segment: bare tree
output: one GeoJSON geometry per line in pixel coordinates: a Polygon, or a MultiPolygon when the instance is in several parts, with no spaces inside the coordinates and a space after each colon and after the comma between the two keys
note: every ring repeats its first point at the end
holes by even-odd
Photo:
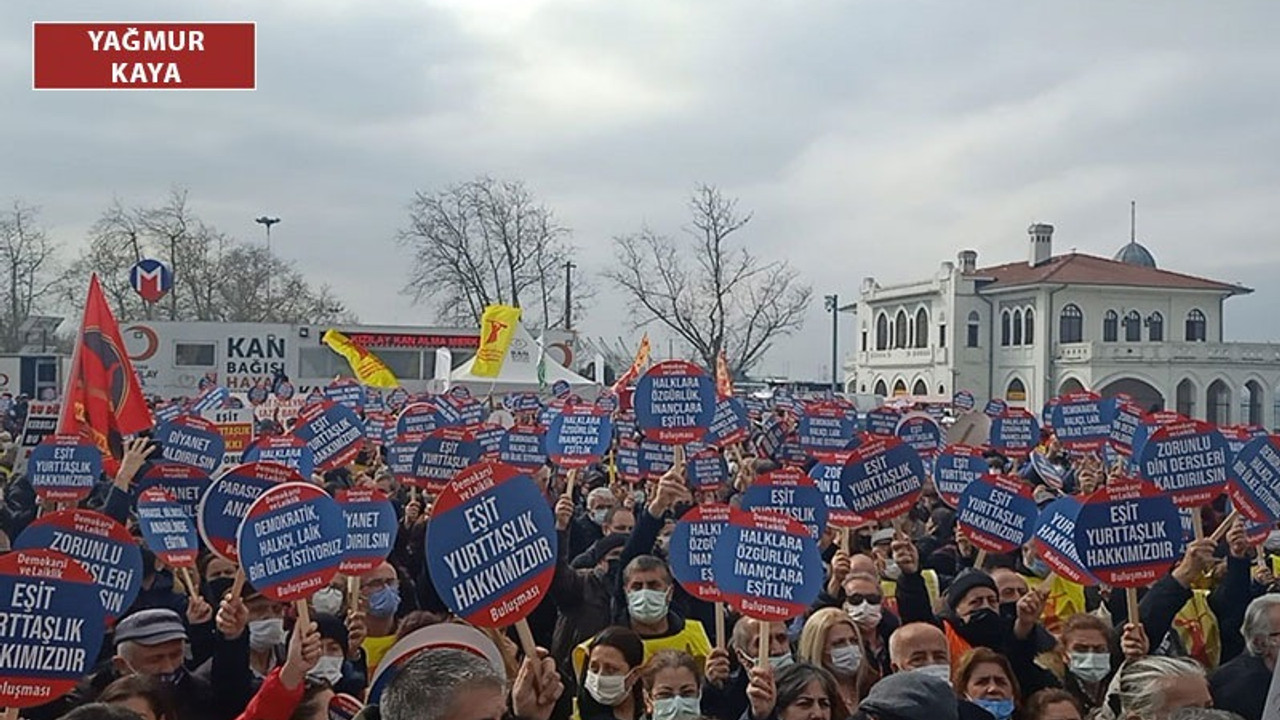
{"type": "Polygon", "coordinates": [[[0,344],[9,352],[17,352],[24,343],[20,330],[22,325],[31,317],[56,303],[64,275],[58,265],[56,245],[38,222],[39,209],[16,200],[0,217],[0,344]]]}
{"type": "Polygon", "coordinates": [[[703,365],[713,372],[718,355],[723,351],[733,374],[746,373],[761,360],[777,339],[800,329],[813,291],[798,280],[798,272],[785,261],[764,261],[743,247],[734,247],[738,234],[751,220],[751,215],[738,212],[736,199],[728,199],[714,186],[698,185],[689,201],[693,224],[684,231],[689,240],[686,247],[645,227],[637,233],[615,238],[616,263],[603,276],[625,290],[638,327],[656,323],[667,326],[687,342],[703,365]]]}
{"type": "MultiPolygon", "coordinates": [[[[399,241],[414,253],[414,262],[405,291],[417,302],[433,299],[441,320],[477,325],[486,305],[498,303],[520,306],[525,312],[525,320],[534,326],[555,328],[564,326],[564,292],[563,269],[576,250],[568,240],[569,231],[557,223],[550,208],[539,203],[523,183],[482,177],[431,193],[417,192],[410,206],[409,226],[399,232],[399,241]]],[[[573,313],[579,317],[593,291],[587,282],[574,282],[573,313]]]]}

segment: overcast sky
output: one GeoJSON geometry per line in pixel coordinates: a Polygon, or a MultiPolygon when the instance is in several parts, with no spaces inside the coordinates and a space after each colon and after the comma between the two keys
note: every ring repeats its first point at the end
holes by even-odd
{"type": "MultiPolygon", "coordinates": [[[[821,311],[823,293],[853,300],[864,275],[888,284],[930,274],[963,247],[978,249],[981,265],[1026,258],[1026,225],[1036,220],[1055,224],[1055,249],[1111,255],[1129,238],[1129,199],[1138,200],[1138,234],[1163,267],[1250,285],[1257,293],[1228,303],[1227,335],[1240,340],[1280,340],[1276,198],[1280,196],[1280,2],[983,2],[678,0],[309,0],[188,2],[8,0],[0,5],[0,69],[6,100],[0,114],[0,195],[41,205],[46,223],[72,253],[113,195],[138,203],[160,200],[173,183],[188,187],[196,213],[228,233],[257,241],[262,231],[251,219],[266,211],[285,219],[273,232],[274,247],[314,281],[331,284],[365,323],[429,324],[432,313],[401,295],[406,254],[392,241],[412,194],[483,174],[523,179],[573,232],[583,272],[596,274],[611,261],[610,237],[648,225],[675,233],[687,220],[685,201],[695,182],[716,183],[756,214],[741,239],[763,257],[787,257],[814,288],[815,302],[804,331],[769,355],[761,370],[815,379],[829,372],[830,318],[821,311]],[[31,92],[31,20],[204,20],[258,22],[258,89],[253,92],[31,92]]],[[[632,337],[621,297],[599,281],[601,293],[583,324],[588,334],[632,337]]],[[[854,337],[851,317],[842,338],[842,356],[854,337]]]]}

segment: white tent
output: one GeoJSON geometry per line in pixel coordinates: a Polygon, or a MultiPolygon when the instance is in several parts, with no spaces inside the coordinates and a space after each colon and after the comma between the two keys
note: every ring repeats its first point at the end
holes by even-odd
{"type": "MultiPolygon", "coordinates": [[[[494,378],[476,376],[471,372],[474,362],[474,357],[450,373],[449,386],[464,386],[476,397],[523,392],[540,393],[540,384],[538,379],[539,345],[521,322],[517,323],[509,350],[498,377],[494,378]]],[[[588,400],[596,398],[603,388],[592,381],[575,373],[556,362],[548,355],[545,359],[545,394],[549,394],[553,385],[558,381],[566,381],[570,386],[572,392],[588,400]]]]}

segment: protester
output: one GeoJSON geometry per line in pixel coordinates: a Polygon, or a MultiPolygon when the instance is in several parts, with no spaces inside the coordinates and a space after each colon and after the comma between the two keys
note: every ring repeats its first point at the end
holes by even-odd
{"type": "Polygon", "coordinates": [[[1077,698],[1073,695],[1063,690],[1057,689],[1045,689],[1034,694],[1027,700],[1023,715],[1024,720],[1084,720],[1086,713],[1077,698]]]}
{"type": "MultiPolygon", "coordinates": [[[[1214,706],[1203,668],[1193,660],[1153,655],[1124,665],[1117,675],[1117,688],[1114,701],[1109,701],[1108,708],[1117,720],[1165,720],[1173,711],[1183,708],[1208,708],[1214,706]]],[[[1259,687],[1255,692],[1263,693],[1259,687]]]]}
{"type": "Polygon", "coordinates": [[[1245,612],[1241,631],[1246,645],[1246,652],[1220,667],[1210,678],[1210,687],[1215,707],[1237,713],[1247,718],[1261,718],[1267,697],[1258,689],[1270,686],[1280,647],[1280,594],[1267,594],[1256,598],[1249,604],[1245,612]]]}
{"type": "Polygon", "coordinates": [[[955,669],[955,689],[958,695],[984,709],[997,720],[1010,720],[1016,717],[1021,696],[1021,690],[1008,660],[1002,655],[986,647],[977,647],[967,651],[955,669]]]}
{"type": "Polygon", "coordinates": [[[836,679],[841,697],[846,708],[852,711],[857,709],[861,696],[880,677],[865,660],[866,653],[858,628],[848,615],[835,608],[826,608],[815,613],[806,620],[798,644],[797,661],[821,667],[829,672],[836,679]]]}
{"type": "Polygon", "coordinates": [[[694,720],[702,716],[702,700],[700,691],[702,679],[697,663],[686,653],[664,649],[654,654],[643,668],[645,707],[649,717],[653,720],[694,720]]]}
{"type": "Polygon", "coordinates": [[[578,716],[583,720],[639,720],[645,708],[641,671],[645,654],[642,640],[631,629],[616,626],[605,629],[591,641],[585,672],[578,680],[578,716]]]}

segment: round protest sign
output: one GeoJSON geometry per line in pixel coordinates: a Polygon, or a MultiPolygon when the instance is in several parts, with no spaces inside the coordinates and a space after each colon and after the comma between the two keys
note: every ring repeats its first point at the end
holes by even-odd
{"type": "Polygon", "coordinates": [[[97,593],[108,618],[117,618],[131,607],[141,588],[143,572],[141,549],[124,526],[108,516],[86,509],[70,509],[42,516],[31,523],[13,543],[13,550],[45,549],[61,553],[78,561],[88,570],[97,588],[97,593]]]}
{"type": "Polygon", "coordinates": [[[670,446],[642,439],[638,448],[638,462],[642,475],[647,478],[658,478],[670,470],[674,463],[674,449],[670,446]]]}
{"type": "Polygon", "coordinates": [[[1016,477],[987,474],[973,481],[964,491],[957,507],[956,520],[974,546],[989,553],[997,554],[1011,552],[1019,548],[1030,539],[1039,513],[1029,484],[1016,477]]]}
{"type": "Polygon", "coordinates": [[[465,425],[473,425],[482,422],[484,414],[484,406],[478,401],[469,396],[463,397],[456,395],[450,393],[442,398],[442,406],[452,410],[452,414],[456,414],[457,420],[454,424],[465,425]]]}
{"type": "Polygon", "coordinates": [[[707,504],[694,507],[683,515],[676,523],[669,541],[670,570],[676,581],[693,597],[706,602],[721,602],[723,598],[714,576],[713,552],[720,536],[727,526],[730,514],[730,506],[723,504],[707,504]]]}
{"type": "Polygon", "coordinates": [[[349,463],[357,456],[365,434],[363,423],[351,408],[323,400],[304,409],[299,416],[297,424],[291,432],[306,442],[312,452],[316,469],[320,472],[326,472],[349,463]]]}
{"type": "Polygon", "coordinates": [[[821,537],[827,521],[827,507],[821,491],[808,475],[796,468],[785,468],[760,474],[744,492],[741,501],[741,509],[746,510],[770,510],[791,516],[805,526],[815,540],[821,537]]]}
{"type": "Polygon", "coordinates": [[[358,698],[344,693],[332,695],[327,708],[326,720],[355,720],[365,706],[358,698]]]}
{"type": "Polygon", "coordinates": [[[189,465],[170,463],[152,464],[142,476],[135,488],[137,493],[153,487],[161,488],[180,505],[192,520],[196,519],[199,502],[210,485],[209,473],[189,465]]]}
{"type": "Polygon", "coordinates": [[[1163,425],[1189,421],[1190,419],[1172,411],[1159,411],[1143,415],[1141,422],[1135,430],[1132,437],[1130,455],[1132,464],[1135,468],[1139,467],[1143,448],[1146,442],[1153,433],[1163,425]]]}
{"type": "Polygon", "coordinates": [[[389,411],[396,412],[403,408],[409,402],[409,392],[402,387],[397,387],[390,391],[386,396],[386,406],[389,411]]]}
{"type": "Polygon", "coordinates": [[[947,430],[945,441],[947,445],[979,445],[984,444],[989,436],[991,421],[989,417],[981,413],[965,413],[955,420],[947,430]]]}
{"type": "Polygon", "coordinates": [[[1077,393],[1060,396],[1057,403],[1051,406],[1051,425],[1058,440],[1067,449],[1079,452],[1096,452],[1110,440],[1113,420],[1110,412],[1111,406],[1094,393],[1077,393]]]}
{"type": "Polygon", "coordinates": [[[596,408],[610,414],[616,412],[619,406],[619,398],[611,392],[606,390],[597,397],[594,403],[596,408]]]}
{"type": "Polygon", "coordinates": [[[1228,486],[1228,494],[1233,507],[1253,523],[1264,523],[1273,525],[1280,520],[1280,436],[1266,435],[1249,440],[1235,457],[1228,486]]]}
{"type": "Polygon", "coordinates": [[[547,451],[551,460],[561,467],[569,469],[584,468],[598,461],[607,452],[612,441],[612,423],[608,414],[592,406],[576,406],[568,408],[552,420],[545,438],[547,451]]]}
{"type": "Polygon", "coordinates": [[[156,431],[155,440],[160,447],[158,456],[153,456],[150,460],[189,466],[204,472],[207,477],[221,465],[225,449],[225,441],[218,429],[212,422],[198,415],[184,415],[161,425],[156,431]]]}
{"type": "Polygon", "coordinates": [[[1045,486],[1061,493],[1064,484],[1066,469],[1053,462],[1045,453],[1034,449],[1030,454],[1028,460],[1030,465],[1045,486]]]}
{"type": "Polygon", "coordinates": [[[976,404],[975,396],[970,392],[966,390],[960,390],[953,395],[953,407],[960,412],[968,412],[973,410],[976,404]]]}
{"type": "Polygon", "coordinates": [[[638,426],[648,440],[665,444],[681,444],[700,440],[711,425],[715,412],[716,398],[714,382],[701,368],[687,361],[672,360],[654,364],[637,382],[633,400],[638,426]]]}
{"type": "Polygon", "coordinates": [[[624,439],[619,441],[614,456],[614,462],[621,478],[628,482],[637,482],[644,478],[644,472],[640,463],[640,451],[638,442],[624,439]]]}
{"type": "Polygon", "coordinates": [[[263,382],[259,382],[248,390],[247,395],[250,404],[256,407],[266,403],[269,397],[269,390],[263,382]]]}
{"type": "Polygon", "coordinates": [[[790,516],[766,510],[749,511],[733,509],[712,554],[712,574],[726,602],[743,615],[768,622],[784,622],[805,613],[820,592],[824,574],[822,559],[816,542],[805,527],[790,516]]]}
{"type": "Polygon", "coordinates": [[[863,518],[878,521],[891,519],[905,513],[917,500],[922,490],[922,483],[925,473],[921,458],[911,447],[894,437],[869,437],[864,443],[850,453],[841,480],[841,489],[846,505],[850,511],[863,518]]]}
{"type": "Polygon", "coordinates": [[[27,465],[29,480],[38,498],[59,503],[76,503],[88,497],[102,473],[103,459],[99,449],[78,435],[51,435],[44,439],[31,450],[27,465]]]}
{"type": "Polygon", "coordinates": [[[994,418],[1005,412],[1009,407],[1006,401],[997,398],[993,398],[985,405],[983,413],[989,417],[994,418]]]}
{"type": "Polygon", "coordinates": [[[278,400],[287,401],[294,397],[296,391],[292,383],[287,380],[282,380],[275,384],[274,393],[278,400]]]}
{"type": "Polygon", "coordinates": [[[1032,413],[1020,408],[1008,408],[991,420],[989,445],[1006,455],[1013,457],[1026,457],[1029,453],[1040,441],[1038,424],[1032,413]]]}
{"type": "Polygon", "coordinates": [[[395,428],[395,420],[387,413],[380,411],[368,410],[364,414],[366,437],[369,441],[379,444],[385,444],[394,438],[395,428]]]}
{"type": "Polygon", "coordinates": [[[412,476],[409,482],[433,493],[438,493],[461,471],[479,461],[482,453],[480,445],[472,434],[466,429],[457,427],[443,427],[431,433],[420,442],[414,456],[412,476]]]}
{"type": "Polygon", "coordinates": [[[242,463],[267,462],[286,466],[295,470],[304,478],[310,478],[314,471],[314,454],[303,439],[290,435],[281,436],[265,436],[254,441],[247,447],[242,456],[242,463]]]}
{"type": "Polygon", "coordinates": [[[339,572],[349,576],[360,576],[378,567],[392,551],[398,528],[398,521],[395,509],[385,493],[373,488],[339,489],[336,500],[345,517],[347,531],[346,546],[339,572]]]}
{"type": "Polygon", "coordinates": [[[925,413],[910,413],[902,416],[895,430],[895,435],[915,450],[922,459],[931,459],[935,457],[943,444],[941,429],[936,420],[925,413]]]}
{"type": "Polygon", "coordinates": [[[327,400],[346,407],[357,412],[363,409],[365,402],[365,391],[363,386],[355,380],[350,378],[344,378],[333,382],[324,389],[324,395],[327,400]]]}
{"type": "Polygon", "coordinates": [[[1148,481],[1131,478],[1116,478],[1113,484],[1108,484],[1089,496],[1081,508],[1075,524],[1075,544],[1079,558],[1086,569],[1101,582],[1115,587],[1134,588],[1149,586],[1162,577],[1179,558],[1182,545],[1182,532],[1178,509],[1170,498],[1148,481]]]}
{"type": "Polygon", "coordinates": [[[703,492],[719,490],[728,480],[728,469],[726,461],[719,451],[709,448],[693,454],[687,458],[686,467],[686,477],[688,485],[693,492],[703,492]]]}
{"type": "Polygon", "coordinates": [[[1111,419],[1111,424],[1109,436],[1109,444],[1112,449],[1126,456],[1131,455],[1133,449],[1135,434],[1142,422],[1143,416],[1141,408],[1134,404],[1115,398],[1107,398],[1102,401],[1106,408],[1105,412],[1111,419]]]}
{"type": "Polygon", "coordinates": [[[294,470],[283,465],[264,462],[242,464],[232,468],[211,484],[200,500],[196,513],[199,534],[205,545],[215,555],[234,564],[239,562],[236,543],[238,530],[252,503],[264,492],[277,484],[285,482],[303,482],[304,478],[294,470]]]}
{"type": "Polygon", "coordinates": [[[989,467],[979,448],[965,445],[950,445],[936,458],[933,468],[933,476],[938,494],[942,501],[953,508],[958,506],[961,496],[971,483],[989,472],[989,467]]]}
{"type": "Polygon", "coordinates": [[[1083,565],[1076,550],[1075,539],[1075,527],[1082,505],[1076,497],[1067,495],[1051,502],[1042,509],[1033,532],[1033,543],[1040,556],[1053,572],[1067,580],[1082,585],[1096,585],[1097,581],[1083,565]]]}
{"type": "Polygon", "coordinates": [[[175,568],[194,568],[199,549],[197,531],[194,520],[187,512],[167,491],[160,487],[153,487],[142,492],[137,499],[138,522],[143,539],[149,549],[164,563],[175,568]]]}
{"type": "MultiPolygon", "coordinates": [[[[1062,396],[1055,396],[1046,401],[1041,411],[1039,418],[1040,425],[1042,429],[1051,430],[1054,428],[1053,421],[1053,414],[1056,407],[1062,400],[1062,396]]],[[[1089,395],[1089,393],[1080,393],[1083,395],[1089,395]]]]}
{"type": "Polygon", "coordinates": [[[849,452],[821,454],[817,462],[809,469],[809,476],[814,482],[822,496],[828,512],[827,525],[839,528],[854,528],[863,525],[866,521],[848,509],[841,491],[841,480],[849,452]]]}
{"type": "Polygon", "coordinates": [[[749,429],[750,425],[747,410],[742,401],[736,398],[730,397],[717,402],[710,428],[702,440],[708,444],[724,448],[732,444],[745,442],[749,437],[749,429]]]}
{"type": "Polygon", "coordinates": [[[403,484],[421,487],[425,487],[427,480],[423,478],[417,478],[415,474],[415,460],[420,445],[425,439],[425,435],[401,435],[384,448],[385,461],[394,476],[403,484]]]}
{"type": "Polygon", "coordinates": [[[785,423],[780,417],[772,416],[764,420],[762,430],[755,439],[755,446],[758,456],[772,458],[776,456],[785,442],[788,430],[785,423]]]}
{"type": "Polygon", "coordinates": [[[451,622],[430,625],[411,632],[393,644],[376,668],[371,671],[367,701],[370,706],[379,704],[381,693],[407,662],[421,653],[436,648],[463,650],[488,661],[496,673],[503,681],[507,679],[503,657],[496,645],[482,631],[469,626],[451,622]]]}
{"type": "Polygon", "coordinates": [[[873,435],[891,437],[896,435],[897,427],[902,414],[897,409],[883,406],[866,413],[866,426],[867,432],[873,435]]]}
{"type": "Polygon", "coordinates": [[[537,425],[514,425],[503,438],[499,450],[499,461],[526,472],[535,472],[547,462],[548,458],[544,442],[545,433],[537,425]]]}
{"type": "Polygon", "coordinates": [[[237,543],[239,560],[249,582],[265,596],[278,602],[290,602],[310,597],[313,593],[329,584],[338,571],[346,550],[347,522],[341,508],[324,490],[308,483],[277,484],[261,494],[253,503],[239,529],[237,543]]]}
{"type": "Polygon", "coordinates": [[[481,627],[505,627],[527,617],[547,595],[555,571],[557,540],[554,515],[531,477],[509,466],[484,461],[466,469],[447,485],[435,502],[427,528],[428,568],[435,588],[450,610],[466,621],[481,627]]]}
{"type": "Polygon", "coordinates": [[[504,396],[503,401],[503,405],[510,411],[514,413],[529,412],[536,412],[542,409],[542,404],[540,398],[535,393],[514,393],[504,396]]]}
{"type": "Polygon", "coordinates": [[[808,406],[799,420],[797,431],[799,446],[809,453],[850,449],[857,443],[856,421],[851,421],[845,409],[833,403],[816,403],[808,406]]]}
{"type": "Polygon", "coordinates": [[[1141,476],[1169,495],[1177,506],[1184,507],[1196,507],[1210,503],[1225,490],[1227,480],[1228,450],[1225,440],[1211,424],[1197,420],[1188,420],[1161,426],[1144,441],[1139,458],[1141,476]]]}
{"type": "Polygon", "coordinates": [[[10,552],[0,557],[0,613],[6,620],[0,624],[0,646],[6,651],[0,654],[0,706],[7,708],[27,708],[46,704],[72,691],[95,665],[105,634],[105,616],[92,575],[79,561],[52,550],[28,549],[10,552]]]}
{"type": "Polygon", "coordinates": [[[468,428],[473,434],[481,450],[481,457],[485,459],[499,459],[504,438],[506,434],[506,429],[499,425],[482,424],[474,426],[468,428]]]}

